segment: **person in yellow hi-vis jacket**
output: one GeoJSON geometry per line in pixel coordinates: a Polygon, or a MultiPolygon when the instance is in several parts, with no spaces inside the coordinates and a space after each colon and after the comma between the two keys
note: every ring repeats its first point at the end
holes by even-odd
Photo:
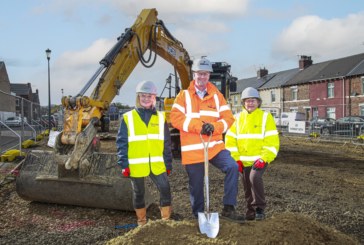
{"type": "Polygon", "coordinates": [[[166,122],[164,113],[157,111],[155,107],[156,102],[157,88],[152,81],[142,81],[137,85],[136,90],[137,95],[136,102],[136,108],[124,114],[121,121],[116,142],[118,155],[118,163],[122,169],[122,174],[126,177],[130,178],[133,190],[133,204],[137,218],[137,222],[139,226],[146,224],[147,220],[146,215],[144,178],[149,176],[156,185],[160,193],[160,206],[161,216],[164,221],[170,219],[172,210],[171,205],[172,200],[169,181],[167,176],[170,175],[172,168],[172,159],[171,142],[169,128],[166,122]]]}
{"type": "Polygon", "coordinates": [[[279,137],[274,119],[271,114],[260,109],[261,99],[258,91],[252,87],[248,87],[242,93],[241,99],[243,105],[242,112],[235,115],[235,122],[226,133],[225,138],[226,148],[230,151],[232,156],[239,166],[239,170],[242,174],[242,180],[244,187],[245,197],[247,204],[246,220],[261,220],[265,219],[265,212],[266,204],[263,181],[263,175],[267,167],[276,157],[278,153],[280,144],[279,137]]]}

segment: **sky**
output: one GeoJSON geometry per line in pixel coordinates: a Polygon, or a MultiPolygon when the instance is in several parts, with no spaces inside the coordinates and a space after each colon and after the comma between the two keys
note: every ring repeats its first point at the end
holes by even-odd
{"type": "MultiPolygon", "coordinates": [[[[48,63],[45,50],[51,48],[50,72],[51,104],[61,104],[62,91],[65,96],[78,94],[94,74],[99,67],[99,62],[116,42],[125,29],[131,27],[142,10],[146,8],[157,8],[158,18],[162,20],[172,35],[180,40],[192,59],[205,56],[213,62],[223,61],[230,64],[232,75],[240,79],[254,77],[258,69],[265,68],[271,73],[297,68],[300,55],[311,56],[313,63],[364,53],[364,5],[362,0],[228,0],[183,0],[26,0],[9,0],[2,2],[0,10],[0,62],[4,60],[10,83],[31,83],[34,93],[38,88],[41,105],[48,105],[48,63]]],[[[167,76],[174,72],[174,68],[159,56],[155,65],[148,69],[138,64],[113,101],[132,106],[135,102],[135,88],[138,82],[149,79],[157,84],[159,93],[163,90],[167,76]]],[[[97,81],[85,94],[90,95],[97,81]]],[[[163,96],[167,96],[169,91],[165,90],[163,96]]]]}

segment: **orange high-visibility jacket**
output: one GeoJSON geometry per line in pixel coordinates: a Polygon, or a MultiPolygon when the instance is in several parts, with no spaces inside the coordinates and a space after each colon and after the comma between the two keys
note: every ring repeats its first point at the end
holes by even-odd
{"type": "MultiPolygon", "coordinates": [[[[181,146],[182,160],[182,164],[188,164],[204,162],[204,156],[203,145],[200,138],[200,134],[203,123],[211,123],[214,127],[214,131],[209,144],[209,159],[213,158],[213,157],[225,148],[222,134],[226,132],[234,122],[234,118],[229,106],[221,93],[212,83],[208,82],[207,87],[207,93],[203,99],[200,99],[196,92],[193,80],[187,90],[182,90],[176,98],[171,111],[170,117],[172,125],[180,131],[181,146]]],[[[204,142],[208,141],[209,136],[203,135],[204,142]]]]}

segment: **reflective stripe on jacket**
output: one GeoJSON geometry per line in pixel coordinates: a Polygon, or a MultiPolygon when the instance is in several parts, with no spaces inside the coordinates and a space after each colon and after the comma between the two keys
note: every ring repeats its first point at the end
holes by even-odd
{"type": "Polygon", "coordinates": [[[124,114],[123,117],[128,129],[128,156],[130,172],[130,177],[142,177],[149,176],[151,170],[153,174],[158,175],[166,171],[166,169],[163,158],[164,138],[164,124],[165,120],[164,113],[158,111],[156,115],[152,115],[149,122],[148,127],[145,124],[135,109],[124,114]]]}
{"type": "Polygon", "coordinates": [[[252,166],[255,161],[260,158],[268,163],[272,162],[277,156],[279,149],[279,135],[272,115],[258,108],[250,114],[244,108],[242,112],[235,115],[235,122],[228,131],[225,137],[226,148],[231,152],[232,157],[236,160],[241,160],[245,166],[252,166]]]}
{"type": "MultiPolygon", "coordinates": [[[[232,113],[225,99],[218,89],[210,82],[207,85],[207,93],[203,99],[200,99],[196,92],[193,79],[190,84],[189,88],[180,92],[176,98],[171,111],[170,117],[172,126],[180,130],[181,146],[182,160],[182,164],[200,163],[204,161],[203,145],[199,136],[202,128],[203,123],[211,123],[214,127],[214,131],[209,146],[209,159],[213,158],[218,153],[225,148],[223,140],[222,134],[226,132],[233,122],[234,118],[232,113]]],[[[203,135],[204,142],[208,140],[208,136],[203,135]]]]}

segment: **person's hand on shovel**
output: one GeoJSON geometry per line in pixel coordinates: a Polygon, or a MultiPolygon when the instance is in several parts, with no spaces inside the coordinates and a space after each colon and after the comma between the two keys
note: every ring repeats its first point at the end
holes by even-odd
{"type": "Polygon", "coordinates": [[[208,135],[213,134],[214,130],[214,126],[212,124],[208,123],[204,123],[202,126],[201,132],[199,132],[203,135],[208,135]]]}

